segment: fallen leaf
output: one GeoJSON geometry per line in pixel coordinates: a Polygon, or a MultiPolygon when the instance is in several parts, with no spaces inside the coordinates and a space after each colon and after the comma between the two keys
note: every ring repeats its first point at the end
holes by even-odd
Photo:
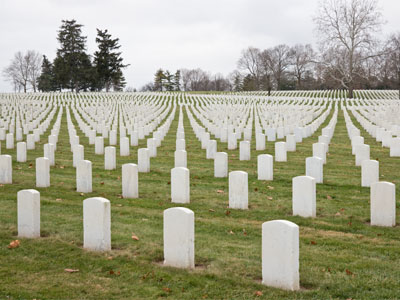
{"type": "Polygon", "coordinates": [[[167,184],[170,185],[171,183],[172,182],[168,181],[167,184]]]}
{"type": "Polygon", "coordinates": [[[243,229],[243,233],[246,237],[247,236],[247,232],[246,229],[243,229]]]}
{"type": "Polygon", "coordinates": [[[113,258],[114,257],[111,256],[107,257],[107,260],[112,260],[113,258]]]}
{"type": "Polygon", "coordinates": [[[79,269],[73,269],[67,268],[63,270],[66,272],[71,273],[79,272],[79,269]]]}
{"type": "Polygon", "coordinates": [[[139,241],[139,239],[133,232],[132,234],[132,239],[138,241],[139,241]]]}
{"type": "Polygon", "coordinates": [[[332,197],[328,195],[327,196],[327,200],[332,200],[332,197]]]}
{"type": "Polygon", "coordinates": [[[258,190],[258,188],[255,188],[254,191],[257,192],[258,190]]]}
{"type": "Polygon", "coordinates": [[[84,196],[84,193],[80,193],[81,196],[84,196]]]}
{"type": "Polygon", "coordinates": [[[229,234],[233,234],[235,233],[231,230],[230,229],[229,234]]]}
{"type": "Polygon", "coordinates": [[[256,295],[254,296],[261,296],[264,294],[260,291],[256,291],[254,294],[256,295]]]}
{"type": "Polygon", "coordinates": [[[228,210],[224,213],[228,216],[229,216],[231,212],[228,210]]]}
{"type": "Polygon", "coordinates": [[[116,273],[112,270],[110,270],[109,273],[110,275],[114,275],[116,273]]]}
{"type": "Polygon", "coordinates": [[[100,182],[101,185],[104,185],[104,182],[100,182]]]}
{"type": "Polygon", "coordinates": [[[217,190],[217,193],[224,193],[224,191],[222,190],[217,190]]]}
{"type": "Polygon", "coordinates": [[[118,207],[122,207],[124,205],[120,204],[115,205],[118,207]]]}
{"type": "Polygon", "coordinates": [[[314,245],[318,244],[314,241],[311,241],[309,242],[313,245],[314,245]]]}
{"type": "Polygon", "coordinates": [[[215,210],[211,209],[209,209],[209,212],[215,212],[215,210]]]}
{"type": "Polygon", "coordinates": [[[18,240],[14,240],[13,242],[12,240],[8,246],[9,249],[13,249],[19,247],[20,245],[20,241],[18,240]]]}
{"type": "Polygon", "coordinates": [[[334,215],[336,216],[340,216],[341,215],[340,212],[338,212],[334,215]]]}
{"type": "Polygon", "coordinates": [[[120,180],[120,176],[118,176],[117,179],[120,180]]]}
{"type": "Polygon", "coordinates": [[[347,275],[353,275],[353,273],[347,269],[345,270],[347,275]]]}
{"type": "Polygon", "coordinates": [[[163,289],[164,291],[169,293],[170,291],[171,293],[171,289],[167,287],[163,287],[163,289]]]}
{"type": "Polygon", "coordinates": [[[57,201],[59,202],[63,200],[60,198],[56,198],[56,202],[57,201]]]}
{"type": "Polygon", "coordinates": [[[273,197],[269,196],[266,198],[269,200],[273,200],[273,197]]]}
{"type": "Polygon", "coordinates": [[[271,186],[268,186],[268,187],[269,190],[273,190],[275,188],[271,186]]]}
{"type": "Polygon", "coordinates": [[[60,169],[64,169],[66,167],[61,165],[60,168],[60,169]]]}

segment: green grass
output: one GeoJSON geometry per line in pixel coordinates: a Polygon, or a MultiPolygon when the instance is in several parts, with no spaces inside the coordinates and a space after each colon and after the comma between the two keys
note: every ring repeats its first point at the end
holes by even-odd
{"type": "MultiPolygon", "coordinates": [[[[35,187],[35,158],[43,155],[43,146],[52,127],[44,134],[34,151],[28,151],[28,163],[16,163],[14,150],[2,149],[2,154],[13,154],[13,184],[0,186],[0,299],[135,299],[154,298],[189,299],[399,299],[398,286],[400,279],[400,227],[382,228],[369,226],[369,189],[360,187],[360,168],[355,166],[342,112],[339,111],[338,121],[324,170],[324,184],[317,185],[317,217],[313,219],[291,216],[291,178],[305,173],[305,158],[312,155],[312,143],[316,142],[323,126],[327,125],[332,113],[314,135],[297,145],[297,151],[288,155],[288,163],[274,163],[274,182],[258,181],[256,175],[257,154],[266,153],[274,154],[274,144],[268,141],[266,151],[255,151],[255,142],[253,133],[251,161],[239,161],[239,150],[227,151],[227,144],[218,142],[218,151],[226,151],[229,155],[229,171],[242,170],[249,173],[249,211],[228,209],[228,178],[213,178],[213,161],[205,159],[205,150],[201,150],[184,110],[184,121],[191,185],[191,203],[186,206],[195,212],[195,270],[190,271],[163,267],[162,213],[165,209],[175,206],[170,200],[170,171],[173,163],[179,109],[166,137],[158,149],[158,156],[151,159],[151,173],[139,174],[139,199],[121,199],[121,165],[130,162],[137,163],[137,148],[145,146],[146,140],[141,140],[139,147],[131,147],[130,157],[120,157],[117,147],[117,171],[104,171],[104,156],[94,155],[94,146],[89,144],[73,119],[82,144],[85,148],[85,158],[93,162],[93,192],[85,195],[75,192],[75,176],[67,131],[66,114],[64,110],[56,157],[56,166],[51,168],[51,188],[37,188],[41,194],[41,239],[21,239],[20,247],[8,250],[7,245],[17,238],[17,223],[16,198],[18,190],[35,187]],[[261,285],[261,223],[276,219],[286,219],[300,225],[300,292],[289,292],[261,285]],[[111,200],[112,238],[112,251],[103,254],[83,250],[82,200],[93,196],[101,196],[111,200]],[[75,273],[66,273],[65,268],[80,269],[75,273]],[[140,238],[139,242],[131,239],[132,232],[140,238]],[[263,296],[256,296],[255,291],[261,291],[263,296]]],[[[389,158],[389,150],[380,146],[363,130],[364,141],[371,146],[371,158],[379,158],[381,179],[396,183],[398,193],[398,172],[400,158],[389,158]]],[[[354,125],[361,127],[353,117],[354,125]]]]}

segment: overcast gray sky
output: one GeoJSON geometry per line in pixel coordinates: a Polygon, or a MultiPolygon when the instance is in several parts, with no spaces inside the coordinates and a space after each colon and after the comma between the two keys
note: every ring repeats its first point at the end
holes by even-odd
{"type": "MultiPolygon", "coordinates": [[[[173,72],[180,68],[200,68],[214,73],[219,72],[226,75],[235,69],[241,50],[250,46],[265,48],[281,43],[292,45],[298,43],[315,43],[312,18],[316,11],[318,0],[106,0],[0,0],[0,70],[4,69],[17,51],[35,50],[53,59],[58,46],[56,35],[62,19],[76,19],[79,24],[84,24],[83,34],[87,36],[89,54],[96,50],[95,38],[97,29],[108,29],[113,36],[120,38],[121,49],[126,63],[131,64],[124,72],[128,86],[138,88],[152,80],[156,70],[161,67],[173,72]]],[[[383,37],[400,30],[400,0],[380,0],[383,16],[387,21],[382,30],[383,37]]],[[[11,85],[0,77],[0,91],[12,91],[11,85]]]]}

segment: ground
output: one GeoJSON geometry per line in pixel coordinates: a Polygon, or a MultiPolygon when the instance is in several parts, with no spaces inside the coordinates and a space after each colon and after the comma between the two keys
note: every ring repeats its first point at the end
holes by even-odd
{"type": "MultiPolygon", "coordinates": [[[[13,154],[13,185],[0,185],[0,299],[137,299],[154,298],[189,299],[395,299],[400,297],[397,289],[400,278],[400,227],[386,228],[370,226],[369,188],[361,188],[360,168],[355,165],[342,111],[339,106],[338,121],[324,168],[324,184],[317,184],[317,218],[295,217],[291,215],[291,182],[293,177],[305,174],[305,159],[312,155],[312,144],[317,141],[322,129],[332,117],[332,113],[314,135],[297,145],[297,151],[288,155],[288,162],[280,163],[274,162],[274,181],[258,181],[256,174],[257,155],[265,153],[274,154],[274,144],[268,141],[266,151],[256,151],[253,131],[251,161],[239,161],[239,150],[227,151],[227,144],[218,142],[218,151],[226,151],[229,155],[229,171],[242,170],[249,173],[249,211],[228,209],[228,178],[213,178],[213,161],[208,159],[195,136],[185,112],[184,123],[190,173],[191,203],[184,206],[195,212],[195,270],[189,271],[163,267],[163,210],[176,205],[170,202],[170,171],[174,163],[175,140],[178,121],[178,110],[167,135],[159,148],[157,157],[151,159],[151,173],[139,174],[139,199],[121,199],[121,167],[125,162],[137,163],[137,148],[146,147],[146,140],[141,140],[139,147],[131,147],[130,157],[117,156],[117,170],[104,171],[104,156],[94,154],[94,145],[90,145],[82,132],[77,130],[85,149],[85,158],[93,162],[93,193],[81,194],[75,191],[75,170],[72,165],[65,109],[56,153],[56,166],[51,168],[51,188],[36,188],[41,193],[41,239],[21,239],[17,238],[17,192],[22,189],[35,188],[35,158],[43,155],[43,147],[53,123],[32,152],[28,150],[28,163],[16,163],[15,150],[6,150],[3,143],[2,154],[13,154]],[[289,292],[261,285],[261,223],[277,219],[286,219],[300,226],[300,292],[289,292]],[[100,195],[111,201],[112,251],[105,253],[96,253],[83,250],[83,199],[100,195]],[[20,240],[20,247],[12,249],[7,247],[12,240],[20,240]],[[79,270],[71,273],[64,269],[79,270]],[[139,240],[132,239],[132,235],[137,236],[139,240]]],[[[371,146],[371,158],[380,160],[380,179],[395,183],[398,192],[398,172],[400,158],[389,158],[389,151],[362,130],[365,142],[371,146]]],[[[354,125],[361,128],[353,116],[354,125]]]]}

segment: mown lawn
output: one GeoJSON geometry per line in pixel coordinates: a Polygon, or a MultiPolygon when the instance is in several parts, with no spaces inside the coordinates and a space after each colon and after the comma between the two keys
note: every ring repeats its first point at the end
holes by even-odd
{"type": "MultiPolygon", "coordinates": [[[[356,168],[341,109],[324,170],[324,184],[317,185],[317,215],[315,219],[291,216],[291,178],[305,173],[305,158],[312,155],[312,143],[316,143],[322,129],[331,119],[333,112],[315,134],[297,145],[297,151],[288,155],[288,163],[274,163],[274,182],[257,181],[256,172],[257,155],[264,153],[274,154],[274,144],[268,141],[266,151],[256,151],[253,131],[251,161],[239,161],[239,150],[227,151],[227,144],[218,143],[218,151],[226,151],[229,155],[229,171],[242,170],[249,173],[249,211],[228,209],[228,178],[213,178],[213,161],[207,159],[196,138],[184,109],[184,121],[191,185],[191,203],[187,206],[195,212],[195,253],[196,269],[191,271],[163,267],[162,214],[165,209],[175,206],[170,200],[170,170],[174,164],[175,141],[179,109],[166,137],[158,149],[158,156],[151,159],[151,173],[139,174],[139,199],[121,199],[121,165],[128,162],[137,163],[137,148],[146,146],[146,140],[141,140],[139,147],[131,147],[130,157],[120,157],[117,147],[117,171],[104,171],[104,156],[94,155],[94,145],[90,145],[73,119],[85,151],[85,158],[93,162],[93,192],[85,195],[75,192],[75,177],[67,130],[66,114],[64,110],[56,157],[56,166],[51,168],[51,188],[38,188],[41,194],[41,239],[21,239],[20,247],[13,249],[6,248],[11,241],[17,239],[17,192],[22,189],[35,188],[35,158],[43,155],[43,146],[52,127],[44,134],[34,151],[28,151],[28,163],[16,163],[16,150],[6,150],[3,143],[2,154],[13,154],[13,184],[0,186],[0,299],[137,299],[154,298],[189,299],[398,299],[400,276],[400,227],[390,228],[370,227],[369,188],[360,188],[360,166],[356,168]],[[286,219],[300,225],[300,292],[288,292],[261,285],[261,223],[276,219],[286,219]],[[101,196],[111,200],[112,226],[112,251],[103,254],[83,250],[82,200],[93,196],[101,196]],[[80,270],[74,273],[64,272],[66,268],[80,270]],[[131,239],[132,233],[139,237],[138,241],[131,239]]],[[[379,159],[381,179],[396,183],[398,192],[398,174],[400,158],[389,158],[389,149],[383,148],[364,131],[365,142],[371,146],[371,159],[379,159]]],[[[353,117],[354,125],[361,127],[353,117]]]]}

